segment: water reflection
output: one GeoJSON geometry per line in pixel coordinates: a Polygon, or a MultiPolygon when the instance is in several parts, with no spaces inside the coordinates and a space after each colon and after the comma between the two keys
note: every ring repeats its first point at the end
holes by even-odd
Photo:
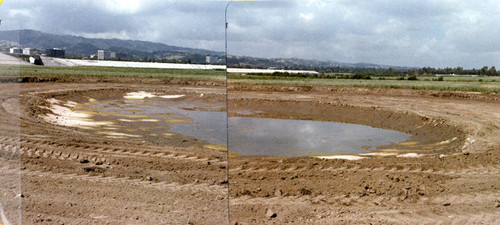
{"type": "Polygon", "coordinates": [[[282,119],[252,118],[246,117],[231,117],[229,120],[229,149],[242,155],[292,156],[319,155],[324,154],[347,153],[360,153],[369,150],[374,150],[374,146],[385,145],[406,140],[410,136],[400,132],[353,124],[332,122],[282,119]]]}
{"type": "MultiPolygon", "coordinates": [[[[332,122],[285,119],[278,119],[243,117],[229,117],[229,150],[242,155],[295,156],[320,155],[342,153],[360,153],[375,150],[376,146],[384,145],[404,141],[410,136],[400,132],[353,124],[332,122]]],[[[117,132],[123,137],[163,143],[178,134],[193,137],[214,144],[226,144],[226,119],[227,113],[223,111],[224,105],[215,103],[209,104],[184,98],[174,100],[155,98],[156,99],[133,100],[115,100],[100,102],[94,102],[85,106],[86,110],[96,112],[92,119],[99,120],[108,120],[113,122],[113,127],[102,127],[100,132],[114,132],[115,137],[117,132]]]]}

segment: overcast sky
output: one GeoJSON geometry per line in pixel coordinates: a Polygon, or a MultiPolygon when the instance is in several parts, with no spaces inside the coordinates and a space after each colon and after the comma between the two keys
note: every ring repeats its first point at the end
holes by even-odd
{"type": "MultiPolygon", "coordinates": [[[[387,65],[449,67],[462,66],[468,68],[479,68],[486,65],[500,67],[500,5],[497,0],[468,1],[464,0],[411,0],[407,1],[381,0],[354,1],[346,0],[330,1],[299,0],[287,1],[234,2],[229,6],[228,19],[229,24],[228,45],[230,54],[263,57],[291,57],[348,62],[367,62],[387,65]]],[[[180,1],[158,0],[55,0],[48,1],[32,0],[5,0],[0,6],[1,30],[28,28],[50,33],[82,35],[88,37],[134,39],[158,42],[173,45],[224,51],[224,11],[227,1],[180,1]]]]}

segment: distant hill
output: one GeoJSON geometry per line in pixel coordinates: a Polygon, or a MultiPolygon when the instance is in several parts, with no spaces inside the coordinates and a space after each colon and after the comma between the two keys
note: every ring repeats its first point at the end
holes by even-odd
{"type": "Polygon", "coordinates": [[[113,50],[129,54],[130,55],[150,55],[156,52],[174,52],[191,54],[210,55],[221,55],[224,53],[201,49],[197,49],[172,46],[164,44],[145,41],[113,39],[87,38],[79,36],[51,34],[38,31],[25,29],[26,30],[20,30],[0,31],[0,40],[16,42],[22,47],[26,47],[42,49],[55,48],[65,48],[67,54],[76,57],[84,57],[96,53],[98,49],[113,50]]]}
{"type": "MultiPolygon", "coordinates": [[[[203,49],[187,48],[145,41],[113,39],[87,38],[79,36],[51,34],[33,30],[26,29],[20,30],[0,31],[0,43],[13,43],[23,47],[42,49],[55,48],[65,48],[67,57],[83,58],[92,54],[96,54],[99,49],[109,50],[117,53],[117,58],[124,60],[144,61],[204,63],[206,55],[218,56],[220,60],[224,58],[224,52],[212,51],[203,49]]],[[[405,67],[382,65],[367,63],[345,63],[333,61],[324,61],[293,58],[276,58],[272,59],[243,56],[228,56],[228,64],[233,67],[265,68],[274,67],[282,69],[305,69],[321,71],[340,71],[349,72],[361,69],[385,69],[389,68],[405,70],[412,67],[405,67]]]]}
{"type": "Polygon", "coordinates": [[[343,72],[350,73],[367,71],[378,70],[382,70],[391,68],[395,70],[403,70],[414,69],[414,67],[395,66],[374,64],[370,63],[349,63],[333,61],[325,61],[304,59],[292,58],[271,58],[271,59],[240,56],[228,56],[228,63],[232,66],[254,68],[252,67],[263,68],[275,67],[282,69],[289,69],[298,70],[296,69],[314,70],[320,72],[343,72]]]}

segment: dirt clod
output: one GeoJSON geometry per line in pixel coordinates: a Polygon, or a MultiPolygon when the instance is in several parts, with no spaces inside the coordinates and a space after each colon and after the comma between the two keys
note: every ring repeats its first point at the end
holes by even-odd
{"type": "Polygon", "coordinates": [[[276,218],[277,216],[277,215],[273,210],[269,209],[266,211],[266,217],[271,218],[276,218]]]}

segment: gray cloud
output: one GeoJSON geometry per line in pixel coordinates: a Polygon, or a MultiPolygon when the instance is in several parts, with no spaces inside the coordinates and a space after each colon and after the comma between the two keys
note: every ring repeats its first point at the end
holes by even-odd
{"type": "MultiPolygon", "coordinates": [[[[340,0],[336,1],[298,1],[233,2],[228,11],[229,27],[229,40],[228,45],[230,54],[263,57],[292,57],[350,62],[368,62],[392,65],[425,66],[445,67],[446,66],[481,67],[485,65],[500,67],[500,25],[500,5],[495,1],[471,1],[449,0],[438,1],[424,0],[397,1],[389,0],[355,1],[340,0]]],[[[177,1],[155,0],[142,1],[124,0],[86,0],[74,1],[56,0],[52,1],[18,0],[4,2],[0,7],[0,16],[3,22],[0,29],[5,30],[10,29],[27,28],[53,33],[82,35],[89,37],[136,39],[160,42],[172,45],[201,48],[221,51],[224,47],[224,11],[227,1],[177,1]]]]}

